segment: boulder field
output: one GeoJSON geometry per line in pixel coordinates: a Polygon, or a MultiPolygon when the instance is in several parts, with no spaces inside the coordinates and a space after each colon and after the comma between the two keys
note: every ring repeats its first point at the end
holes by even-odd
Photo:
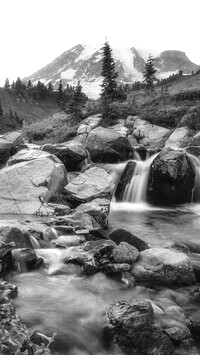
{"type": "MultiPolygon", "coordinates": [[[[48,264],[43,257],[37,255],[37,248],[59,248],[72,250],[62,260],[56,272],[62,273],[68,265],[76,265],[79,269],[79,274],[89,278],[93,274],[102,273],[121,282],[124,287],[131,290],[137,285],[150,284],[148,285],[181,287],[195,284],[199,279],[199,269],[192,256],[192,250],[189,245],[172,245],[168,247],[153,248],[143,240],[123,229],[115,229],[109,234],[107,229],[111,200],[114,194],[117,200],[121,201],[127,185],[129,184],[137,163],[133,158],[141,152],[145,153],[142,157],[160,151],[151,164],[147,192],[148,202],[157,205],[174,205],[191,201],[195,183],[195,172],[194,163],[187,153],[199,152],[196,147],[182,148],[188,141],[190,132],[184,128],[171,132],[167,129],[149,123],[136,117],[128,117],[126,121],[120,121],[112,128],[104,128],[100,126],[101,119],[100,115],[95,115],[83,121],[79,127],[76,136],[73,140],[59,144],[46,144],[41,147],[24,142],[20,132],[16,132],[0,138],[0,216],[0,275],[2,279],[9,271],[19,268],[23,272],[41,269],[48,270],[48,264]],[[118,187],[108,164],[123,162],[125,169],[120,173],[118,187]]],[[[194,342],[199,339],[199,314],[189,319],[175,302],[160,299],[148,300],[144,298],[127,303],[123,301],[117,302],[110,306],[105,317],[105,332],[118,346],[121,354],[162,355],[175,354],[176,347],[180,353],[186,354],[185,349],[192,349],[194,342]]],[[[17,294],[17,287],[3,280],[0,282],[1,302],[0,312],[1,316],[0,353],[4,355],[13,353],[24,354],[41,353],[50,354],[54,336],[48,336],[36,331],[31,334],[16,315],[12,300],[17,294]],[[11,329],[15,329],[15,336],[11,329]]]]}

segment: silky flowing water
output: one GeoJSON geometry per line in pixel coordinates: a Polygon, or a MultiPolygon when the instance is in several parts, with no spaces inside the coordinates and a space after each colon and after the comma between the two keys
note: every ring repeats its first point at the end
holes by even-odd
{"type": "MultiPolygon", "coordinates": [[[[90,276],[83,276],[80,267],[72,264],[64,264],[64,259],[75,252],[75,246],[67,249],[43,249],[37,250],[37,254],[45,259],[46,267],[40,271],[20,273],[16,272],[10,276],[10,280],[18,286],[19,294],[15,301],[16,309],[26,323],[30,330],[39,330],[49,334],[58,333],[54,354],[65,355],[104,355],[121,354],[117,347],[112,347],[111,343],[104,330],[105,322],[105,313],[109,305],[119,300],[125,300],[129,302],[144,298],[154,301],[159,298],[169,298],[183,309],[184,313],[189,316],[199,309],[199,303],[192,300],[190,293],[197,286],[172,288],[160,286],[137,284],[135,288],[129,290],[126,285],[119,280],[107,276],[102,273],[98,273],[90,276]]],[[[122,203],[112,203],[109,221],[109,231],[118,228],[124,228],[148,242],[150,246],[164,246],[170,241],[181,241],[186,243],[192,243],[196,245],[196,250],[200,251],[200,205],[194,204],[168,209],[153,208],[143,203],[138,204],[122,203]]]]}
{"type": "MultiPolygon", "coordinates": [[[[77,252],[75,246],[65,249],[36,249],[37,254],[45,259],[46,267],[38,271],[21,273],[17,272],[10,275],[9,279],[18,286],[19,294],[15,301],[16,309],[31,331],[39,330],[51,336],[53,332],[57,333],[55,348],[52,354],[59,355],[120,355],[121,353],[117,346],[113,346],[105,330],[105,314],[110,304],[120,300],[131,302],[137,299],[148,299],[153,302],[160,298],[167,298],[182,308],[187,318],[199,310],[200,300],[191,297],[191,293],[198,285],[187,287],[167,287],[149,284],[138,284],[130,290],[121,280],[109,277],[100,272],[90,276],[83,275],[79,266],[71,264],[65,264],[64,261],[67,256],[77,252]]],[[[173,208],[159,208],[147,205],[144,201],[144,194],[140,193],[141,198],[132,194],[131,202],[111,203],[111,209],[109,217],[109,231],[118,228],[124,228],[144,240],[152,247],[160,246],[165,247],[172,241],[182,242],[191,246],[195,251],[192,256],[197,261],[199,260],[200,246],[200,204],[190,204],[173,208]]],[[[142,192],[143,187],[139,186],[141,181],[144,187],[147,183],[148,173],[147,167],[150,165],[145,162],[143,170],[141,161],[136,173],[140,172],[145,174],[142,179],[136,178],[138,186],[138,191],[142,192]]],[[[125,165],[124,163],[114,169],[123,171],[125,165]]],[[[119,176],[114,174],[117,182],[119,176]]],[[[197,185],[200,181],[197,175],[197,185]]],[[[200,349],[196,352],[200,354],[200,349]]]]}

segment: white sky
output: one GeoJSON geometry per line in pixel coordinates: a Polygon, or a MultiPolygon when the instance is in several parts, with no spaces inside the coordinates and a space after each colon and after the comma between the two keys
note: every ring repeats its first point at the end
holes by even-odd
{"type": "Polygon", "coordinates": [[[200,0],[72,0],[0,0],[0,77],[0,85],[4,84],[6,77],[16,80],[17,76],[24,77],[40,69],[65,51],[82,42],[90,43],[104,42],[106,36],[111,46],[122,46],[126,45],[147,48],[157,51],[172,49],[182,50],[195,64],[200,64],[200,0]]]}

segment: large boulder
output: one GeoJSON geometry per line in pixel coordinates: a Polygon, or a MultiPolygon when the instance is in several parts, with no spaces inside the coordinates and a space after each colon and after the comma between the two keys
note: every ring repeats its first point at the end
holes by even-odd
{"type": "Polygon", "coordinates": [[[110,208],[110,199],[104,198],[98,198],[86,203],[80,204],[76,209],[77,212],[86,213],[87,213],[94,217],[95,219],[102,228],[103,228],[107,227],[108,223],[108,216],[110,208]]]}
{"type": "Polygon", "coordinates": [[[69,198],[83,202],[87,202],[92,200],[96,198],[100,198],[105,197],[110,199],[111,198],[114,187],[113,181],[111,176],[103,169],[96,167],[92,167],[72,180],[65,188],[66,193],[68,194],[69,198]]]}
{"type": "Polygon", "coordinates": [[[123,161],[129,158],[132,152],[132,148],[128,139],[128,138],[123,136],[118,132],[110,128],[97,127],[89,133],[86,145],[87,150],[90,152],[92,162],[108,162],[113,163],[123,161]]]}
{"type": "Polygon", "coordinates": [[[25,148],[27,149],[23,149],[18,152],[8,160],[7,165],[9,166],[23,162],[31,161],[36,159],[47,158],[51,159],[58,162],[60,161],[54,156],[49,153],[42,151],[38,149],[29,149],[25,148]]]}
{"type": "Polygon", "coordinates": [[[168,148],[177,149],[181,147],[187,146],[188,141],[189,139],[190,131],[188,127],[179,127],[181,128],[176,128],[165,143],[165,148],[168,148]]]}
{"type": "Polygon", "coordinates": [[[133,265],[131,272],[135,279],[141,281],[151,281],[158,282],[166,284],[174,284],[172,283],[181,284],[190,284],[194,283],[196,279],[194,273],[192,266],[191,261],[188,256],[183,253],[168,249],[162,248],[151,248],[145,250],[141,252],[139,258],[133,265]]]}
{"type": "Polygon", "coordinates": [[[32,248],[31,238],[30,233],[26,232],[24,232],[18,228],[17,227],[1,226],[0,229],[0,242],[9,243],[11,242],[15,244],[14,248],[32,248]]]}
{"type": "Polygon", "coordinates": [[[0,213],[3,214],[34,214],[44,206],[46,212],[49,206],[45,207],[45,203],[58,194],[66,184],[67,181],[66,176],[66,171],[64,165],[60,163],[57,163],[47,158],[37,159],[31,161],[19,163],[8,167],[4,167],[0,172],[0,213]]]}
{"type": "Polygon", "coordinates": [[[154,315],[152,306],[150,302],[143,300],[145,301],[136,301],[131,304],[124,302],[118,302],[110,307],[107,313],[107,316],[110,324],[111,332],[115,341],[123,350],[125,354],[130,354],[153,355],[157,354],[162,355],[174,355],[174,348],[168,336],[160,331],[154,328],[154,315]]]}
{"type": "Polygon", "coordinates": [[[194,183],[195,175],[193,166],[189,158],[185,152],[181,150],[172,150],[168,148],[163,150],[162,150],[152,163],[151,168],[147,192],[147,198],[150,203],[157,205],[173,205],[178,204],[187,203],[191,202],[192,198],[192,192],[194,187],[194,183]]]}
{"type": "Polygon", "coordinates": [[[117,245],[121,243],[121,242],[125,242],[128,243],[134,247],[139,251],[142,251],[149,248],[148,244],[144,241],[131,233],[129,231],[122,229],[116,229],[110,233],[110,239],[116,243],[117,245]]]}
{"type": "Polygon", "coordinates": [[[15,149],[16,151],[17,146],[23,145],[23,140],[21,132],[15,131],[17,132],[11,132],[5,135],[1,135],[0,138],[0,166],[3,166],[8,160],[13,153],[14,155],[15,149]]]}
{"type": "Polygon", "coordinates": [[[169,133],[169,129],[156,125],[150,124],[148,121],[137,118],[134,122],[133,127],[133,135],[141,145],[142,144],[149,146],[154,147],[160,144],[169,133]]]}
{"type": "Polygon", "coordinates": [[[53,154],[59,158],[65,166],[68,171],[80,171],[82,167],[82,164],[84,161],[88,156],[87,152],[83,145],[80,142],[73,140],[67,142],[59,144],[46,144],[42,147],[42,151],[43,150],[52,154],[53,154]]]}
{"type": "Polygon", "coordinates": [[[138,258],[139,256],[139,252],[136,248],[125,242],[121,242],[113,251],[112,256],[115,263],[122,263],[131,264],[135,262],[138,258]]]}

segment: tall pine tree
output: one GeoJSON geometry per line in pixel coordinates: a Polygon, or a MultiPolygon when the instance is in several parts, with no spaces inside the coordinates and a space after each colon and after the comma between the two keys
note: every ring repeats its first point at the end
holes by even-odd
{"type": "Polygon", "coordinates": [[[112,50],[108,42],[106,41],[102,49],[102,67],[101,76],[103,77],[101,97],[102,117],[102,123],[105,127],[113,123],[115,115],[113,115],[111,104],[118,99],[118,95],[117,84],[116,80],[118,76],[118,72],[115,71],[115,64],[114,60],[112,56],[112,50]]]}
{"type": "Polygon", "coordinates": [[[116,100],[117,98],[117,84],[116,80],[118,76],[118,72],[115,72],[115,64],[114,60],[112,56],[112,50],[108,42],[106,41],[102,49],[102,67],[101,76],[103,77],[101,97],[103,98],[105,97],[111,102],[116,100]]]}
{"type": "Polygon", "coordinates": [[[153,90],[154,88],[154,84],[157,80],[155,76],[156,70],[153,63],[154,60],[152,56],[150,54],[149,57],[145,65],[145,70],[143,74],[143,82],[148,90],[153,90]]]}
{"type": "Polygon", "coordinates": [[[72,101],[69,106],[69,110],[71,114],[74,121],[75,122],[80,122],[82,118],[82,110],[86,103],[87,99],[86,95],[82,92],[82,85],[81,87],[80,82],[79,80],[74,90],[73,97],[72,101]]]}

